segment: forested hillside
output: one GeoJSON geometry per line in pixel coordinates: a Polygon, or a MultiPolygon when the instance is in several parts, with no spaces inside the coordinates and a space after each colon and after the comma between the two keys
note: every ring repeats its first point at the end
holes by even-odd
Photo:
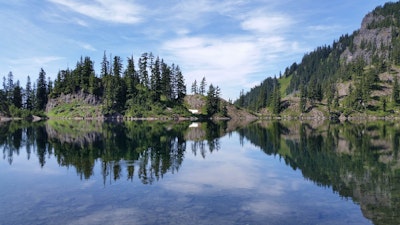
{"type": "Polygon", "coordinates": [[[300,63],[294,63],[286,68],[279,78],[267,78],[263,82],[246,93],[241,93],[239,99],[235,101],[236,105],[258,112],[267,112],[275,114],[294,114],[307,113],[315,108],[325,112],[331,112],[344,113],[348,115],[360,113],[383,114],[398,110],[399,90],[398,86],[400,59],[400,2],[395,3],[387,3],[383,6],[378,7],[370,13],[366,15],[362,22],[360,29],[350,34],[343,35],[337,40],[333,41],[332,45],[318,47],[313,51],[304,55],[300,63]],[[274,91],[278,85],[281,92],[274,91]],[[278,105],[276,99],[281,99],[278,105]],[[279,92],[281,96],[277,96],[279,92]]]}
{"type": "Polygon", "coordinates": [[[96,74],[94,67],[94,61],[89,57],[81,57],[73,69],[68,68],[59,71],[54,81],[46,77],[46,72],[41,68],[37,81],[33,83],[28,75],[26,88],[21,87],[19,81],[14,82],[13,73],[9,72],[8,76],[3,78],[3,89],[0,89],[0,116],[30,118],[34,115],[38,115],[50,117],[77,118],[99,118],[120,116],[129,117],[163,117],[176,118],[182,116],[194,116],[188,110],[191,105],[190,99],[201,99],[201,104],[196,106],[198,111],[195,116],[202,118],[214,116],[227,117],[227,102],[220,100],[220,88],[211,84],[207,87],[205,76],[198,87],[196,81],[192,86],[192,93],[196,98],[186,98],[186,86],[183,74],[179,66],[174,64],[169,65],[161,58],[150,53],[143,53],[136,63],[132,56],[127,58],[125,65],[122,58],[118,56],[108,56],[105,51],[100,66],[100,73],[96,74]]]}
{"type": "Polygon", "coordinates": [[[73,69],[68,68],[59,71],[55,80],[47,79],[45,71],[41,68],[37,81],[32,85],[29,75],[25,89],[20,86],[19,81],[14,82],[12,72],[9,72],[8,76],[3,78],[3,89],[0,89],[0,111],[4,116],[27,117],[32,114],[43,114],[49,101],[56,99],[61,96],[70,96],[75,101],[70,101],[68,105],[52,104],[47,111],[58,110],[52,113],[56,114],[66,111],[73,111],[77,107],[82,107],[83,100],[75,97],[79,95],[84,96],[88,99],[96,99],[85,107],[90,110],[93,105],[98,110],[97,115],[111,115],[116,113],[120,114],[141,116],[146,113],[157,113],[167,108],[173,113],[188,113],[183,107],[183,101],[186,94],[186,87],[183,75],[178,65],[167,65],[164,60],[154,56],[150,53],[144,53],[139,57],[136,69],[133,57],[127,58],[125,70],[120,56],[108,57],[104,51],[100,74],[95,75],[94,62],[88,57],[81,57],[73,69]]]}
{"type": "MultiPolygon", "coordinates": [[[[76,94],[82,92],[90,95],[94,98],[101,99],[102,113],[106,115],[110,114],[119,113],[129,115],[142,115],[147,112],[151,112],[156,113],[163,110],[167,107],[175,109],[182,105],[186,92],[186,87],[183,75],[179,66],[174,64],[170,65],[166,64],[162,58],[152,56],[152,53],[143,53],[139,59],[136,68],[133,56],[126,59],[126,67],[124,67],[122,58],[118,56],[109,57],[104,53],[99,76],[96,76],[93,66],[93,62],[89,57],[81,58],[74,70],[66,69],[59,72],[54,83],[54,87],[49,96],[54,99],[61,95],[76,94]]],[[[47,111],[52,110],[49,107],[47,111]]]]}

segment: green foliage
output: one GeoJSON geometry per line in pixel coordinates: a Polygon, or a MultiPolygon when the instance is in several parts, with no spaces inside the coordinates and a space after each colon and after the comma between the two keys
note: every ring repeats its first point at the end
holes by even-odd
{"type": "Polygon", "coordinates": [[[40,110],[44,110],[46,106],[48,100],[47,89],[46,74],[44,70],[42,69],[41,68],[39,75],[39,77],[37,81],[36,100],[36,102],[35,109],[40,110]]]}
{"type": "Polygon", "coordinates": [[[271,104],[270,104],[272,111],[273,114],[279,114],[281,109],[280,107],[281,99],[281,94],[279,84],[277,80],[276,82],[273,89],[272,96],[271,104]]]}
{"type": "MultiPolygon", "coordinates": [[[[101,110],[103,114],[110,115],[116,113],[121,113],[130,116],[141,117],[146,116],[171,114],[167,110],[182,104],[186,93],[186,88],[183,75],[179,67],[173,64],[169,66],[162,59],[157,56],[155,60],[152,53],[143,53],[138,61],[138,71],[136,69],[133,57],[127,58],[127,65],[125,69],[123,65],[122,60],[119,56],[114,56],[110,64],[111,56],[107,57],[106,53],[104,52],[101,68],[100,77],[96,77],[93,68],[93,63],[88,56],[79,61],[75,69],[71,70],[61,70],[58,75],[56,80],[54,89],[50,96],[55,98],[61,94],[72,94],[82,92],[91,94],[102,99],[104,104],[101,110]]],[[[81,111],[76,113],[80,115],[81,111]]]]}
{"type": "Polygon", "coordinates": [[[208,116],[211,116],[218,112],[219,100],[219,98],[217,90],[211,83],[210,85],[207,93],[206,104],[206,111],[208,116]]]}
{"type": "Polygon", "coordinates": [[[301,85],[300,88],[300,98],[299,109],[301,113],[302,113],[306,112],[307,98],[307,89],[303,86],[305,85],[301,85]]]}
{"type": "Polygon", "coordinates": [[[253,88],[248,92],[246,94],[242,93],[241,94],[238,100],[235,101],[234,104],[240,107],[246,108],[250,110],[257,111],[268,106],[270,106],[271,103],[273,98],[273,94],[272,90],[274,90],[274,86],[276,85],[276,78],[266,78],[260,85],[256,86],[253,88]]]}
{"type": "Polygon", "coordinates": [[[77,100],[77,101],[71,103],[67,103],[61,104],[55,107],[49,112],[46,114],[51,118],[55,117],[62,118],[96,118],[102,115],[101,112],[101,107],[92,105],[86,104],[77,100]]]}
{"type": "Polygon", "coordinates": [[[396,106],[399,100],[400,96],[400,89],[398,81],[398,77],[396,76],[395,75],[393,80],[392,95],[392,100],[393,106],[396,106]]]}
{"type": "MultiPolygon", "coordinates": [[[[359,30],[349,34],[343,35],[331,45],[318,47],[313,51],[305,54],[300,63],[294,63],[285,69],[279,80],[281,87],[281,96],[290,95],[300,96],[300,112],[305,112],[307,104],[312,107],[316,106],[316,103],[324,104],[326,100],[328,111],[334,109],[338,109],[342,100],[342,107],[350,107],[347,111],[361,111],[365,112],[376,103],[372,95],[375,91],[379,91],[384,87],[379,85],[379,74],[385,72],[391,72],[394,65],[400,65],[400,22],[400,2],[386,4],[382,7],[377,7],[372,13],[372,18],[367,25],[367,29],[376,29],[377,34],[382,28],[389,28],[388,41],[378,43],[376,38],[368,36],[361,36],[365,34],[359,30]],[[338,84],[348,82],[352,84],[353,91],[347,97],[339,96],[335,86],[331,84],[338,84]],[[357,36],[357,42],[354,41],[357,36]],[[296,94],[301,91],[300,95],[296,94]]],[[[261,84],[254,87],[247,93],[241,92],[238,100],[234,101],[236,105],[242,107],[255,111],[261,111],[265,106],[270,106],[274,95],[273,78],[266,78],[261,84]]],[[[399,92],[397,86],[392,93],[391,102],[396,105],[399,98],[399,92]]]]}
{"type": "Polygon", "coordinates": [[[293,76],[288,76],[286,77],[285,76],[281,77],[278,81],[279,81],[280,91],[280,95],[283,97],[287,95],[286,91],[288,87],[290,84],[292,77],[293,76]]]}

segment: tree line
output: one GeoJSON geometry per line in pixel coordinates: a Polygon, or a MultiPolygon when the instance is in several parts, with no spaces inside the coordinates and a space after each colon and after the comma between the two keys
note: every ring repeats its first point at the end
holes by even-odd
{"type": "Polygon", "coordinates": [[[3,78],[3,89],[0,89],[0,112],[14,116],[24,116],[31,115],[33,112],[38,113],[43,112],[49,99],[57,97],[61,95],[74,94],[82,92],[101,98],[103,102],[103,114],[112,114],[117,112],[126,114],[135,115],[141,114],[145,111],[152,111],[163,110],[168,107],[174,108],[182,105],[186,92],[186,87],[184,78],[181,70],[179,66],[174,64],[169,65],[160,57],[156,57],[151,53],[143,53],[136,65],[133,56],[127,58],[125,68],[121,56],[108,56],[105,51],[101,64],[101,70],[99,75],[96,75],[94,68],[94,61],[88,56],[79,58],[74,69],[67,68],[59,71],[54,81],[46,77],[46,72],[41,68],[36,82],[32,82],[30,76],[27,77],[27,83],[25,88],[21,87],[20,82],[14,82],[13,72],[9,72],[8,76],[3,78]]]}
{"type": "Polygon", "coordinates": [[[167,107],[173,107],[182,104],[186,93],[186,87],[184,78],[181,70],[179,66],[174,64],[169,65],[160,57],[156,57],[151,53],[143,53],[139,59],[136,66],[133,56],[127,58],[127,62],[124,69],[122,57],[118,56],[108,56],[105,51],[101,63],[101,70],[99,76],[96,76],[93,66],[94,62],[88,57],[81,58],[77,63],[75,69],[71,70],[69,69],[59,71],[54,82],[54,88],[50,94],[52,98],[57,97],[62,94],[85,92],[102,98],[103,102],[103,113],[108,115],[116,112],[135,115],[144,111],[151,111],[163,109],[167,107]]]}
{"type": "Polygon", "coordinates": [[[235,105],[249,109],[253,111],[259,111],[264,108],[268,108],[275,114],[279,114],[281,110],[281,104],[280,106],[281,98],[279,78],[278,80],[275,76],[274,78],[268,78],[263,81],[260,85],[256,86],[246,93],[242,90],[239,97],[235,102],[235,105]]]}
{"type": "Polygon", "coordinates": [[[14,83],[14,76],[12,72],[8,72],[7,79],[4,75],[3,80],[3,87],[0,91],[0,113],[10,114],[11,116],[22,117],[27,117],[33,114],[41,115],[43,110],[44,110],[48,100],[48,96],[52,91],[53,87],[53,83],[50,79],[46,81],[46,73],[42,68],[39,73],[38,77],[37,82],[32,84],[30,76],[27,77],[27,81],[25,89],[23,88],[18,80],[14,83]]]}

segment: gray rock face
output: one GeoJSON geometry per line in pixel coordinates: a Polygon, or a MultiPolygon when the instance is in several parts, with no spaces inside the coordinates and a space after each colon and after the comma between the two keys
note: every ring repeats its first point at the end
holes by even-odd
{"type": "Polygon", "coordinates": [[[371,28],[370,24],[381,21],[386,18],[380,15],[376,15],[373,13],[368,13],[364,18],[362,22],[361,27],[358,31],[355,31],[354,42],[353,40],[354,46],[348,48],[343,52],[341,56],[342,60],[348,63],[360,58],[365,59],[363,60],[369,64],[371,62],[374,54],[378,54],[378,56],[383,58],[388,56],[388,49],[387,47],[391,45],[392,41],[391,39],[392,37],[393,28],[389,27],[381,28],[371,28]]]}
{"type": "Polygon", "coordinates": [[[81,91],[77,92],[79,93],[72,94],[68,94],[66,95],[62,94],[58,97],[54,99],[49,99],[49,100],[46,106],[46,112],[50,111],[55,107],[61,104],[68,103],[72,103],[78,101],[87,104],[95,106],[100,105],[102,104],[102,100],[101,98],[94,95],[85,93],[81,91]]]}

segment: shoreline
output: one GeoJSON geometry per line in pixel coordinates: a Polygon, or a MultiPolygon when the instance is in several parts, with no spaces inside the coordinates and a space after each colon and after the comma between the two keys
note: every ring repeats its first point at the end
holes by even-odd
{"type": "Polygon", "coordinates": [[[243,117],[209,117],[210,118],[205,117],[201,118],[192,116],[193,117],[183,117],[179,116],[173,117],[164,116],[160,117],[155,116],[151,117],[136,117],[130,116],[128,117],[120,115],[116,116],[86,117],[46,117],[46,118],[35,116],[31,118],[11,117],[0,116],[0,122],[19,121],[23,120],[28,121],[35,122],[45,120],[59,120],[84,121],[82,120],[91,121],[115,121],[119,122],[126,121],[204,121],[208,120],[223,121],[235,120],[252,121],[258,120],[283,121],[334,121],[338,122],[355,121],[395,121],[400,120],[400,115],[398,116],[393,115],[389,116],[375,116],[371,115],[357,116],[341,116],[337,118],[330,118],[318,116],[317,117],[309,116],[285,116],[287,115],[279,116],[273,116],[269,115],[265,116],[243,117]]]}

